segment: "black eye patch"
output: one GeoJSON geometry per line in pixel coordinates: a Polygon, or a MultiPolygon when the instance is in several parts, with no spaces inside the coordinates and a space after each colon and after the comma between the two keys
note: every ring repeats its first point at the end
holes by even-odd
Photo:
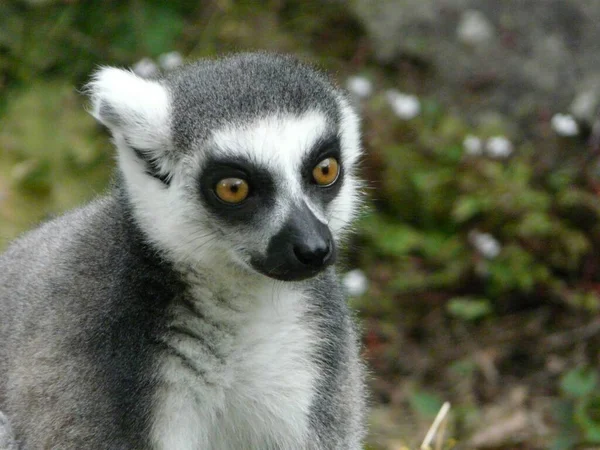
{"type": "Polygon", "coordinates": [[[241,223],[250,221],[264,214],[265,209],[271,208],[275,203],[275,183],[270,173],[263,168],[258,166],[248,159],[241,157],[231,158],[210,158],[203,166],[198,180],[201,200],[215,215],[230,223],[241,223]],[[222,179],[237,178],[244,180],[248,183],[249,189],[247,198],[239,204],[226,204],[218,197],[215,191],[216,186],[222,179]]]}
{"type": "Polygon", "coordinates": [[[342,163],[340,141],[338,135],[332,135],[321,139],[317,141],[304,159],[302,166],[302,177],[305,183],[306,189],[316,198],[326,203],[334,199],[338,193],[342,185],[344,172],[344,167],[342,163]],[[339,174],[337,180],[329,186],[321,186],[316,183],[313,176],[313,170],[319,163],[328,158],[334,158],[338,161],[339,167],[339,174]]]}

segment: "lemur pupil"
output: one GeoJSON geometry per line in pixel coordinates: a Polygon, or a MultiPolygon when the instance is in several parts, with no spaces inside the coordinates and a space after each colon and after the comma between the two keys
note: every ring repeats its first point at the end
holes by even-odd
{"type": "Polygon", "coordinates": [[[230,191],[235,194],[236,193],[238,192],[239,188],[239,186],[235,184],[230,186],[230,191]]]}

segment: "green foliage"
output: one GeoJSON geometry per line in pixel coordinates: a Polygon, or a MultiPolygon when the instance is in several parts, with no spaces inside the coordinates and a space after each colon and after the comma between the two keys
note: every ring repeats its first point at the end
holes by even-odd
{"type": "Polygon", "coordinates": [[[526,146],[517,149],[510,158],[497,159],[484,155],[467,155],[462,148],[462,141],[469,133],[485,137],[489,131],[471,129],[457,117],[446,113],[430,100],[425,100],[422,116],[407,122],[391,117],[389,107],[379,96],[368,104],[367,113],[370,121],[383,130],[373,144],[371,161],[377,167],[374,192],[377,208],[361,222],[362,235],[372,253],[364,259],[369,265],[373,258],[386,260],[397,269],[386,288],[390,295],[415,295],[439,291],[450,301],[447,311],[455,317],[469,321],[505,309],[503,304],[516,298],[530,298],[529,303],[560,302],[570,308],[588,311],[600,310],[600,299],[594,286],[600,279],[600,267],[591,273],[589,269],[595,250],[600,247],[600,206],[595,193],[579,171],[562,167],[557,171],[536,164],[536,155],[526,146]],[[498,242],[500,253],[488,256],[473,241],[473,233],[488,233],[498,242]],[[487,299],[483,301],[456,301],[457,298],[487,299]]]}
{"type": "Polygon", "coordinates": [[[49,215],[65,210],[88,199],[106,188],[112,159],[100,136],[99,129],[92,118],[83,112],[83,104],[71,84],[62,82],[35,82],[26,89],[16,89],[8,96],[0,130],[0,247],[6,242],[32,223],[43,219],[49,215]]]}
{"type": "Polygon", "coordinates": [[[598,375],[595,371],[588,368],[581,368],[572,369],[563,376],[561,380],[561,388],[565,394],[574,398],[582,398],[587,396],[592,393],[598,384],[598,375]]]}
{"type": "MultiPolygon", "coordinates": [[[[488,324],[498,323],[502,316],[533,308],[554,313],[584,317],[600,311],[600,264],[597,259],[600,242],[600,207],[597,175],[590,175],[583,166],[565,160],[556,165],[539,163],[544,147],[534,151],[529,143],[517,146],[508,158],[493,158],[486,153],[473,155],[463,150],[463,141],[467,135],[486,137],[506,134],[500,123],[474,129],[427,98],[422,101],[422,115],[407,122],[394,117],[382,96],[376,96],[364,105],[367,124],[376,130],[367,135],[367,173],[371,182],[374,207],[360,222],[361,239],[363,244],[362,265],[382,280],[373,291],[377,297],[366,295],[364,309],[371,313],[403,318],[406,326],[421,331],[419,324],[440,307],[451,322],[467,324],[466,329],[482,329],[488,324]],[[481,243],[483,237],[491,242],[492,251],[481,243]],[[390,268],[381,275],[382,267],[390,268]]],[[[597,373],[592,369],[568,372],[560,386],[547,386],[559,396],[555,402],[557,435],[553,445],[556,450],[570,449],[584,441],[598,446],[600,395],[597,373]]],[[[465,356],[445,371],[470,387],[476,384],[478,367],[472,358],[465,356]]],[[[474,400],[464,396],[464,387],[459,387],[460,399],[454,415],[467,427],[477,423],[479,410],[474,400]]],[[[417,391],[408,400],[415,411],[423,410],[428,400],[417,391]]]]}
{"type": "Polygon", "coordinates": [[[561,425],[561,430],[552,447],[556,450],[568,449],[579,443],[593,444],[600,445],[600,402],[599,377],[597,372],[594,368],[580,367],[568,371],[561,379],[560,385],[565,397],[555,405],[556,417],[561,425]]]}
{"type": "Polygon", "coordinates": [[[194,12],[198,8],[187,6],[188,2],[180,1],[166,3],[153,1],[123,1],[110,0],[99,2],[42,2],[38,5],[16,2],[1,2],[0,7],[0,47],[3,51],[0,57],[0,74],[11,80],[28,82],[41,74],[61,72],[78,80],[88,76],[91,70],[100,63],[130,64],[145,56],[155,57],[164,52],[174,50],[181,39],[186,23],[186,15],[194,12]]]}

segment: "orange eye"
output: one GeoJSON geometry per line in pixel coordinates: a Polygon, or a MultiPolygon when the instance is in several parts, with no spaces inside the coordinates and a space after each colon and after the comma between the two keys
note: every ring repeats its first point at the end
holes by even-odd
{"type": "Polygon", "coordinates": [[[217,196],[223,201],[227,203],[234,204],[240,203],[247,198],[249,191],[249,185],[245,180],[237,178],[226,178],[218,182],[215,189],[217,196]]]}
{"type": "Polygon", "coordinates": [[[315,166],[312,173],[314,179],[317,184],[324,187],[332,185],[337,179],[339,175],[340,169],[338,161],[334,157],[330,157],[325,159],[315,166]]]}

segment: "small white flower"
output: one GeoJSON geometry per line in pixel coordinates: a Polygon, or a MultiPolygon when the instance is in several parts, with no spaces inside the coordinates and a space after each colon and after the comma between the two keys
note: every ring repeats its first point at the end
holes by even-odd
{"type": "Polygon", "coordinates": [[[385,92],[387,100],[395,114],[400,118],[404,120],[408,120],[412,119],[420,114],[421,108],[420,101],[416,96],[404,94],[396,90],[389,90],[385,92]]]}
{"type": "Polygon", "coordinates": [[[501,246],[497,239],[488,233],[483,233],[475,230],[469,233],[469,238],[471,243],[480,254],[486,258],[491,259],[496,258],[499,254],[501,250],[501,246]]]}
{"type": "Polygon", "coordinates": [[[350,92],[357,97],[362,99],[368,97],[372,94],[373,90],[373,86],[370,80],[362,76],[353,76],[348,78],[346,85],[349,92],[350,92]]]}
{"type": "Polygon", "coordinates": [[[589,124],[593,123],[596,119],[598,111],[598,107],[600,106],[600,93],[597,88],[596,89],[586,90],[579,93],[574,99],[569,108],[569,111],[575,119],[589,124]]]}
{"type": "Polygon", "coordinates": [[[184,61],[183,57],[178,51],[172,51],[167,53],[161,54],[158,59],[159,64],[165,71],[170,71],[182,65],[184,61]]]}
{"type": "Polygon", "coordinates": [[[467,135],[463,141],[463,148],[466,154],[473,156],[480,156],[483,152],[483,145],[481,140],[479,137],[472,135],[467,135]]]}
{"type": "Polygon", "coordinates": [[[513,150],[513,146],[511,142],[506,137],[502,136],[497,136],[489,139],[486,144],[486,152],[490,157],[499,159],[506,158],[512,154],[513,150]]]}
{"type": "Polygon", "coordinates": [[[579,127],[575,119],[571,115],[565,114],[555,114],[551,120],[551,125],[554,130],[558,135],[563,136],[576,136],[579,132],[579,127]]]}
{"type": "Polygon", "coordinates": [[[134,64],[132,68],[134,73],[139,76],[143,78],[147,78],[152,76],[158,73],[158,68],[156,64],[149,58],[144,58],[134,64]]]}
{"type": "Polygon", "coordinates": [[[486,42],[493,38],[494,34],[494,27],[482,12],[475,10],[466,10],[462,16],[456,31],[458,39],[462,42],[469,45],[478,45],[486,42]]]}
{"type": "Polygon", "coordinates": [[[368,281],[366,276],[362,270],[358,269],[355,269],[348,272],[344,275],[342,279],[342,283],[348,295],[356,297],[362,295],[367,291],[368,285],[368,281]]]}

